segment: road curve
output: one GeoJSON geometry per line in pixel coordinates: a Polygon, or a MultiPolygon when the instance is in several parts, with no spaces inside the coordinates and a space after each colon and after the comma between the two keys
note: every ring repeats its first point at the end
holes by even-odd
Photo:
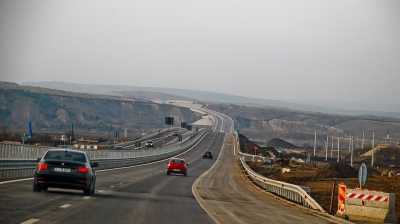
{"type": "Polygon", "coordinates": [[[238,159],[234,154],[234,145],[235,141],[233,135],[226,135],[221,152],[216,162],[213,167],[202,175],[193,185],[192,190],[195,196],[202,206],[213,219],[216,223],[286,223],[290,224],[295,223],[349,223],[346,221],[330,216],[322,214],[320,212],[287,202],[255,187],[246,177],[240,168],[238,159]]]}

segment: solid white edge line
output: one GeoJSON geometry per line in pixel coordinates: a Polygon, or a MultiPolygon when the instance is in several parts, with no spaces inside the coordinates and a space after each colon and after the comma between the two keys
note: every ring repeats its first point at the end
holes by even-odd
{"type": "Polygon", "coordinates": [[[0,185],[10,183],[18,182],[22,181],[33,180],[33,178],[27,178],[23,179],[19,179],[6,181],[0,182],[0,185]]]}
{"type": "Polygon", "coordinates": [[[210,207],[200,195],[197,190],[197,186],[201,179],[211,171],[216,165],[220,156],[221,156],[225,146],[225,137],[227,136],[229,137],[230,135],[226,133],[225,134],[224,141],[222,146],[221,147],[221,151],[217,159],[214,163],[212,167],[211,167],[204,173],[199,177],[197,178],[192,186],[192,192],[194,196],[200,205],[209,216],[217,223],[225,223],[224,221],[220,219],[216,212],[210,207]]]}

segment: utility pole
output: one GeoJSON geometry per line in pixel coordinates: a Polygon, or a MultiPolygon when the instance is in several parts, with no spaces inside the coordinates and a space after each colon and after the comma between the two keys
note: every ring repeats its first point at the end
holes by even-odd
{"type": "Polygon", "coordinates": [[[325,161],[327,161],[328,149],[329,141],[328,143],[329,139],[327,134],[326,148],[326,156],[325,161]]]}
{"type": "Polygon", "coordinates": [[[316,132],[315,130],[315,134],[314,145],[314,158],[316,155],[316,132]]]}
{"type": "Polygon", "coordinates": [[[351,139],[351,167],[353,167],[353,158],[354,144],[354,136],[352,136],[351,139]]]}
{"type": "Polygon", "coordinates": [[[338,142],[337,155],[337,162],[339,162],[339,161],[340,156],[339,158],[340,150],[339,152],[340,145],[340,138],[338,135],[338,142]]]}
{"type": "Polygon", "coordinates": [[[364,131],[363,133],[362,145],[361,147],[363,150],[364,146],[364,131]]]}
{"type": "Polygon", "coordinates": [[[351,146],[352,136],[350,133],[349,142],[349,154],[351,150],[351,146]]]}
{"type": "Polygon", "coordinates": [[[375,141],[374,136],[375,131],[373,131],[372,147],[372,154],[371,165],[373,168],[374,164],[374,151],[375,145],[374,147],[375,143],[374,145],[375,141]]]}

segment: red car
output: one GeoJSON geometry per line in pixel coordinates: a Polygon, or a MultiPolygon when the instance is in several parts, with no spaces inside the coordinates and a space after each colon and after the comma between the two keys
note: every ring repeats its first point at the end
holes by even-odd
{"type": "Polygon", "coordinates": [[[182,174],[185,176],[187,176],[187,168],[188,164],[186,163],[184,159],[178,158],[171,158],[168,163],[167,170],[167,175],[169,175],[171,173],[177,173],[182,174]]]}
{"type": "Polygon", "coordinates": [[[175,131],[177,132],[173,132],[173,136],[179,136],[179,132],[175,131]]]}

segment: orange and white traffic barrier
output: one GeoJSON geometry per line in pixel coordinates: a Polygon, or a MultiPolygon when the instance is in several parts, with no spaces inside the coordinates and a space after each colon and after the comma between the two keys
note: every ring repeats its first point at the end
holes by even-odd
{"type": "Polygon", "coordinates": [[[395,211],[395,194],[391,193],[386,193],[382,192],[363,189],[346,189],[345,209],[344,213],[338,210],[341,216],[348,216],[349,220],[360,220],[372,222],[397,223],[397,219],[395,211]]]}
{"type": "Polygon", "coordinates": [[[346,186],[342,184],[340,184],[338,190],[338,211],[341,215],[342,214],[346,211],[346,186]]]}

